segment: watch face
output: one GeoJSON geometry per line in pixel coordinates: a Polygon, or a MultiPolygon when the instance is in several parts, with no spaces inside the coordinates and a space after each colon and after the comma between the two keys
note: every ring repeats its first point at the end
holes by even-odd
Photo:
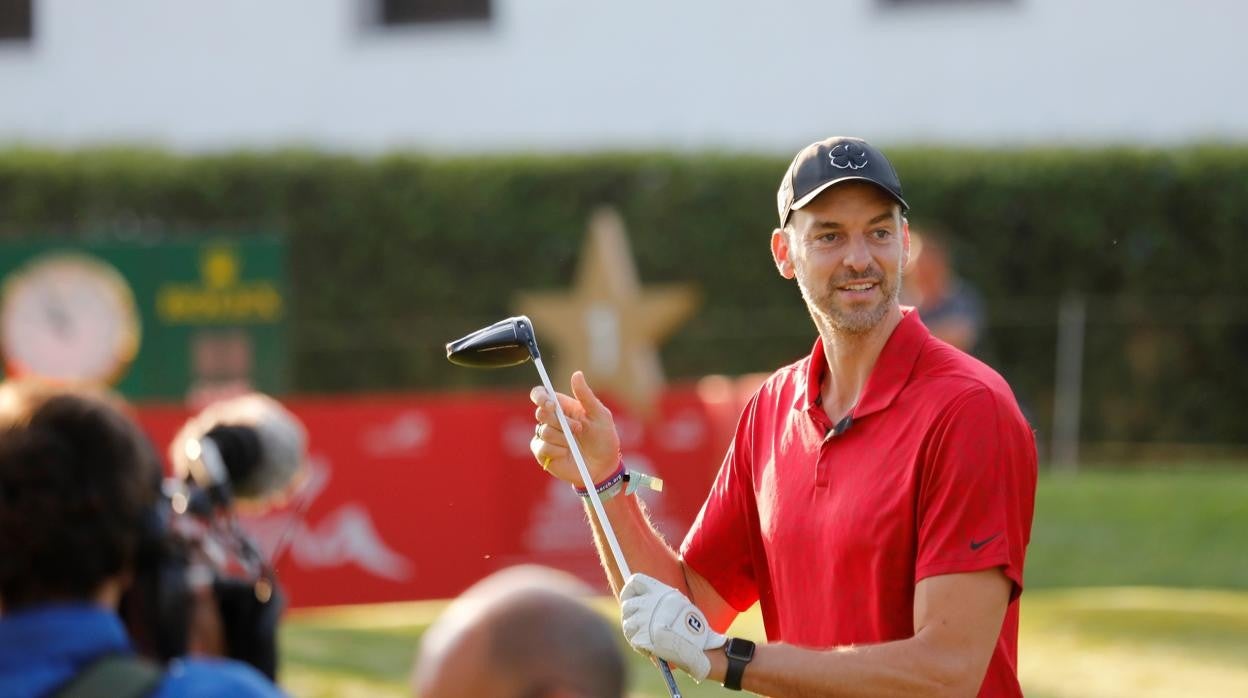
{"type": "Polygon", "coordinates": [[[725,647],[725,652],[728,657],[745,661],[750,661],[754,655],[755,649],[755,643],[751,641],[738,638],[731,638],[725,647]]]}
{"type": "Polygon", "coordinates": [[[68,381],[112,382],[119,378],[137,353],[140,329],[133,295],[125,280],[115,268],[96,258],[76,253],[54,253],[37,258],[13,273],[5,283],[0,318],[3,354],[10,373],[68,381]]]}

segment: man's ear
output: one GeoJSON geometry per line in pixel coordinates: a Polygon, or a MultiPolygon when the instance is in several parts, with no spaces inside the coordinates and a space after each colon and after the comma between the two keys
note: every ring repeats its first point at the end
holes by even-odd
{"type": "Polygon", "coordinates": [[[911,237],[908,219],[903,216],[901,220],[902,221],[903,241],[903,248],[901,269],[905,270],[908,266],[910,261],[911,237]]]}
{"type": "Polygon", "coordinates": [[[791,252],[789,234],[785,229],[777,228],[773,230],[770,243],[773,259],[781,276],[787,279],[793,279],[795,275],[793,264],[790,256],[791,252]]]}

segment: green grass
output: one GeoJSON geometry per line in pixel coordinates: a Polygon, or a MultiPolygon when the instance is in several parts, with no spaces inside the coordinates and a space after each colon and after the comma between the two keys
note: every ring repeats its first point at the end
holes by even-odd
{"type": "Polygon", "coordinates": [[[1042,478],[1038,490],[1032,540],[1028,551],[1026,582],[1029,589],[1078,586],[1135,585],[1199,588],[1248,589],[1248,467],[1198,470],[1084,472],[1072,477],[1052,476],[1042,478]]]}
{"type": "MultiPolygon", "coordinates": [[[[1024,595],[1020,647],[1020,674],[1027,695],[1038,698],[1205,696],[1248,695],[1248,592],[1130,587],[1029,591],[1024,595]]],[[[420,635],[436,615],[439,604],[389,604],[294,615],[283,628],[283,683],[294,695],[314,698],[379,696],[396,698],[408,695],[407,678],[420,635]]],[[[630,652],[633,696],[661,697],[667,694],[657,670],[639,655],[630,652]]],[[[735,695],[711,683],[697,684],[678,671],[678,680],[688,698],[735,695]]],[[[740,618],[733,633],[761,638],[761,622],[756,611],[740,618]]],[[[613,618],[610,600],[604,600],[603,613],[613,618]]]]}
{"type": "Polygon", "coordinates": [[[1166,696],[1248,696],[1248,592],[1131,587],[1040,591],[1024,594],[1020,640],[1020,676],[1028,695],[1064,698],[1111,696],[1161,697],[1166,696]]]}
{"type": "MultiPolygon", "coordinates": [[[[1196,696],[1248,695],[1248,555],[1248,471],[1208,470],[1204,471],[1088,472],[1073,478],[1045,477],[1041,482],[1023,600],[1020,645],[1020,673],[1027,695],[1042,698],[1191,695],[1196,696]]],[[[297,697],[408,696],[408,674],[421,635],[444,605],[435,601],[307,611],[290,615],[282,629],[283,685],[297,697]]],[[[630,650],[634,696],[666,696],[658,670],[630,650]]],[[[708,682],[696,687],[686,675],[677,676],[688,698],[736,695],[708,682]]],[[[757,612],[740,617],[733,633],[761,639],[763,634],[757,612]]],[[[614,620],[613,602],[604,599],[602,611],[614,620]]]]}

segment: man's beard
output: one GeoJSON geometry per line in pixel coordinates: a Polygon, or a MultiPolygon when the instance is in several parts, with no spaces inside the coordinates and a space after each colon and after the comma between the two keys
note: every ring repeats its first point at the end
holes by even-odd
{"type": "Polygon", "coordinates": [[[813,297],[805,280],[798,276],[799,288],[809,310],[817,323],[839,334],[857,336],[866,334],[882,322],[887,315],[890,307],[898,303],[900,290],[900,273],[888,277],[877,266],[863,273],[842,275],[828,284],[826,293],[818,297],[813,297]],[[868,307],[846,308],[835,299],[839,287],[858,280],[876,280],[882,295],[877,303],[868,307]]]}

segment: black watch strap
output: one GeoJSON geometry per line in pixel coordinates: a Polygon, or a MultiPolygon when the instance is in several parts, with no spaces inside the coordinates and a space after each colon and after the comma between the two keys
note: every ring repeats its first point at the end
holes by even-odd
{"type": "Polygon", "coordinates": [[[723,685],[726,689],[739,691],[742,687],[741,683],[746,666],[753,658],[755,651],[755,642],[738,638],[730,638],[725,646],[725,653],[727,657],[727,668],[723,685]]]}

